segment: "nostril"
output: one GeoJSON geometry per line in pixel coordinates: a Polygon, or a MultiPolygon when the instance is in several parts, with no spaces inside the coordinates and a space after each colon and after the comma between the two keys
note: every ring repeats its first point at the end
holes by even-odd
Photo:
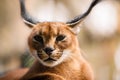
{"type": "Polygon", "coordinates": [[[45,52],[50,55],[51,53],[54,49],[49,47],[48,47],[44,49],[45,52]]]}

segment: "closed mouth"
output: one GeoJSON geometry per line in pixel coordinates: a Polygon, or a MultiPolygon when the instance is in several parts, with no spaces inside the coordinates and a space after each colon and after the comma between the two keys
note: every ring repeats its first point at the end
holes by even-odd
{"type": "Polygon", "coordinates": [[[53,56],[50,56],[46,54],[46,56],[44,53],[43,55],[41,51],[37,51],[37,56],[42,60],[45,62],[52,62],[57,61],[57,60],[59,56],[59,55],[54,56],[56,55],[53,56]]]}
{"type": "Polygon", "coordinates": [[[49,57],[48,59],[44,60],[45,62],[48,61],[58,61],[49,57]]]}

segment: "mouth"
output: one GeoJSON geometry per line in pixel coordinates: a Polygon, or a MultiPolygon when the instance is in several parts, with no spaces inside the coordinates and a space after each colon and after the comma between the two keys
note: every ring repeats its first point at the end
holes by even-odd
{"type": "MultiPolygon", "coordinates": [[[[53,67],[59,64],[65,59],[66,55],[62,54],[65,52],[61,51],[63,52],[59,51],[57,51],[55,52],[50,55],[47,54],[43,51],[37,51],[37,54],[35,55],[40,62],[40,63],[44,65],[44,66],[53,67]]],[[[67,53],[68,53],[68,52],[67,51],[67,53]]]]}
{"type": "Polygon", "coordinates": [[[50,62],[53,61],[58,61],[49,57],[48,59],[44,60],[45,62],[50,61],[50,62]]]}
{"type": "Polygon", "coordinates": [[[42,54],[39,52],[38,51],[37,55],[39,58],[45,62],[51,62],[58,61],[56,59],[52,58],[48,55],[46,54],[42,54]]]}

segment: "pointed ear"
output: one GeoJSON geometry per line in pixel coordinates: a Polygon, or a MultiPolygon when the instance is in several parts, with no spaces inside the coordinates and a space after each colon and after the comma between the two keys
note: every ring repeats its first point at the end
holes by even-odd
{"type": "Polygon", "coordinates": [[[74,33],[75,34],[77,35],[77,33],[78,35],[82,26],[82,22],[78,23],[80,24],[73,25],[69,25],[72,29],[72,30],[74,33]]]}
{"type": "Polygon", "coordinates": [[[20,2],[21,17],[23,18],[24,23],[30,27],[30,28],[37,24],[38,22],[39,24],[39,20],[38,20],[30,15],[26,10],[25,4],[25,0],[19,0],[20,2]]]}
{"type": "Polygon", "coordinates": [[[74,33],[78,34],[80,30],[80,26],[78,26],[82,24],[80,23],[83,22],[83,21],[90,13],[95,5],[99,3],[99,2],[103,0],[93,0],[88,9],[87,8],[87,12],[86,10],[83,14],[77,16],[71,20],[67,21],[66,24],[71,27],[73,28],[74,33]]]}

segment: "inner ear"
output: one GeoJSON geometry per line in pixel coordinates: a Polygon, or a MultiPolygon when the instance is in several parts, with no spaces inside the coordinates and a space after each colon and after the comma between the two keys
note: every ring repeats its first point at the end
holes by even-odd
{"type": "Polygon", "coordinates": [[[70,26],[72,28],[72,32],[75,32],[73,33],[78,34],[79,33],[82,26],[81,22],[80,24],[78,24],[70,26]]]}

